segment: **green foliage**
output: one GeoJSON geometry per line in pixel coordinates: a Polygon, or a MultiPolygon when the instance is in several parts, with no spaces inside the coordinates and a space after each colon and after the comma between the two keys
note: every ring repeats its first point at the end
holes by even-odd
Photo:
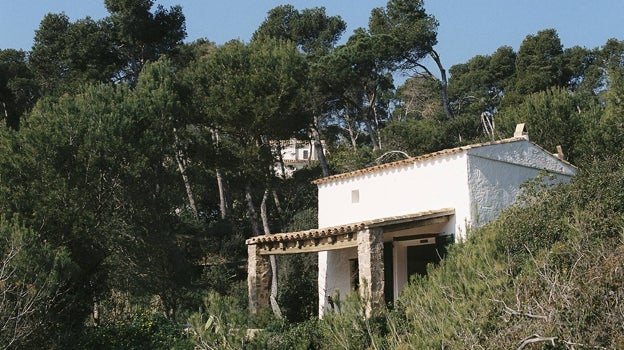
{"type": "Polygon", "coordinates": [[[355,170],[372,165],[374,158],[372,150],[368,148],[359,148],[355,150],[343,146],[331,150],[328,159],[331,168],[337,173],[341,173],[355,170]]]}
{"type": "Polygon", "coordinates": [[[318,296],[317,285],[318,287],[318,269],[317,254],[297,254],[295,255],[286,255],[278,258],[278,266],[279,280],[281,285],[278,296],[278,300],[283,316],[290,322],[301,322],[317,316],[318,296]]]}
{"type": "Polygon", "coordinates": [[[175,170],[169,163],[173,153],[173,121],[170,114],[176,105],[166,77],[159,78],[157,66],[145,75],[145,85],[150,81],[149,89],[142,84],[134,91],[123,85],[85,87],[81,94],[65,97],[57,101],[50,99],[41,100],[19,134],[8,134],[1,139],[0,147],[7,150],[0,164],[2,183],[0,192],[5,200],[0,205],[5,212],[20,213],[29,227],[37,227],[42,237],[54,247],[67,246],[82,273],[72,289],[76,298],[65,311],[68,322],[80,322],[93,298],[113,288],[160,294],[167,309],[175,309],[173,287],[188,282],[188,263],[181,254],[174,239],[173,230],[179,218],[174,215],[174,208],[181,206],[175,170]]]}
{"type": "Polygon", "coordinates": [[[346,23],[338,16],[327,16],[323,7],[319,7],[298,11],[291,5],[281,5],[274,8],[269,11],[266,18],[253,35],[253,41],[262,39],[261,38],[268,37],[291,41],[297,44],[304,53],[316,56],[327,54],[336,43],[346,28],[346,23]]]}
{"type": "Polygon", "coordinates": [[[415,156],[433,152],[443,149],[456,147],[479,139],[480,126],[477,119],[461,115],[453,119],[428,118],[424,119],[420,118],[408,118],[402,121],[394,120],[385,127],[382,132],[384,143],[389,150],[400,150],[406,152],[411,156],[415,156]]]}
{"type": "Polygon", "coordinates": [[[503,46],[490,56],[475,56],[466,63],[456,65],[450,68],[449,91],[450,98],[453,102],[453,107],[457,114],[477,116],[486,113],[491,115],[496,113],[506,93],[510,92],[510,84],[514,81],[516,54],[511,47],[503,46]]]}
{"type": "Polygon", "coordinates": [[[254,342],[256,344],[254,348],[261,348],[279,350],[306,350],[321,349],[321,346],[323,334],[319,327],[320,321],[315,317],[305,321],[296,323],[283,322],[267,328],[264,332],[258,335],[254,342]]]}
{"type": "Polygon", "coordinates": [[[622,119],[624,114],[624,61],[623,57],[624,49],[624,41],[610,40],[603,48],[603,54],[605,62],[607,74],[607,83],[609,88],[606,92],[605,101],[606,105],[603,117],[601,123],[602,137],[606,146],[606,152],[620,152],[624,143],[624,138],[622,135],[624,131],[624,120],[622,119]]]}
{"type": "Polygon", "coordinates": [[[87,83],[96,83],[110,81],[122,64],[115,50],[111,27],[109,23],[103,20],[97,21],[87,18],[71,23],[65,14],[47,14],[43,19],[35,35],[33,47],[28,59],[29,65],[43,92],[47,95],[59,96],[64,92],[72,92],[77,90],[80,85],[87,83]]]}
{"type": "Polygon", "coordinates": [[[528,35],[523,41],[519,49],[516,61],[516,69],[517,79],[515,85],[515,90],[522,94],[528,94],[544,90],[550,87],[557,86],[562,86],[567,83],[569,78],[566,71],[562,69],[564,67],[563,56],[563,48],[557,33],[554,29],[547,29],[538,32],[536,35],[528,35]]]}
{"type": "Polygon", "coordinates": [[[26,53],[20,50],[7,49],[5,50],[0,50],[0,101],[2,101],[2,110],[0,111],[3,115],[0,119],[5,119],[6,126],[15,130],[19,129],[21,116],[26,111],[32,107],[39,92],[33,78],[33,74],[28,67],[26,57],[26,53]]]}
{"type": "Polygon", "coordinates": [[[361,297],[359,293],[351,293],[345,298],[335,297],[336,304],[334,309],[328,311],[318,325],[320,329],[322,349],[361,349],[378,348],[383,345],[383,337],[385,334],[385,310],[374,310],[373,315],[367,316],[365,299],[361,297]]]}
{"type": "Polygon", "coordinates": [[[616,348],[623,346],[624,336],[621,327],[624,274],[621,270],[624,242],[624,190],[624,168],[619,157],[595,163],[582,172],[569,184],[552,187],[539,180],[528,186],[520,203],[504,212],[498,220],[482,228],[469,232],[467,240],[451,247],[446,258],[436,267],[430,266],[426,277],[414,277],[405,289],[392,310],[377,309],[372,318],[365,318],[364,305],[357,294],[352,294],[317,322],[322,341],[320,348],[362,349],[367,348],[410,349],[449,348],[515,348],[522,344],[551,342],[562,349],[570,346],[616,348]]]}
{"type": "Polygon", "coordinates": [[[427,14],[424,8],[424,4],[422,0],[389,0],[386,7],[373,9],[369,22],[371,34],[384,37],[392,51],[397,63],[406,69],[413,69],[432,51],[437,42],[437,31],[438,23],[433,16],[427,14]]]}
{"type": "Polygon", "coordinates": [[[247,335],[247,313],[244,307],[240,303],[240,301],[230,296],[222,296],[212,291],[205,300],[205,310],[200,313],[193,314],[189,319],[192,340],[196,349],[243,349],[249,342],[247,335]]]}
{"type": "Polygon", "coordinates": [[[512,108],[508,108],[500,112],[497,117],[499,132],[504,135],[511,135],[516,125],[520,123],[526,123],[531,140],[550,151],[555,152],[557,144],[562,146],[569,160],[576,164],[575,160],[583,156],[577,152],[577,144],[582,143],[582,136],[591,114],[578,112],[585,103],[589,103],[588,109],[593,101],[583,101],[580,96],[571,94],[563,89],[554,88],[548,90],[528,95],[523,102],[512,108]]]}
{"type": "Polygon", "coordinates": [[[146,312],[140,312],[132,315],[131,319],[123,322],[116,322],[96,327],[85,327],[78,341],[74,340],[72,343],[72,348],[77,349],[133,349],[137,350],[142,349],[190,349],[192,345],[189,337],[184,326],[167,319],[162,315],[146,312]]]}
{"type": "Polygon", "coordinates": [[[25,227],[16,219],[10,219],[0,216],[0,343],[3,348],[18,348],[43,346],[51,343],[45,338],[53,333],[56,320],[54,315],[58,307],[62,307],[62,300],[65,296],[69,280],[75,272],[75,268],[66,249],[53,247],[42,240],[40,235],[25,227]]]}

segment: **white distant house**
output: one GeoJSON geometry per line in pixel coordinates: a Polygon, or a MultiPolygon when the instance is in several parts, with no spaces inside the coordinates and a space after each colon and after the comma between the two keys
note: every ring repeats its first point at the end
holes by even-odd
{"type": "Polygon", "coordinates": [[[530,142],[523,124],[519,124],[513,138],[487,143],[468,145],[319,179],[314,182],[318,188],[318,229],[253,237],[248,240],[248,280],[250,309],[253,313],[259,305],[268,305],[268,255],[314,252],[318,254],[318,277],[319,315],[332,306],[334,295],[344,296],[357,289],[369,298],[371,307],[396,300],[411,275],[425,273],[427,263],[438,262],[446,244],[464,238],[468,230],[494,220],[502,211],[513,203],[521,190],[521,185],[544,171],[554,176],[554,182],[566,182],[576,174],[576,168],[564,160],[562,154],[553,154],[530,142]]]}
{"type": "Polygon", "coordinates": [[[295,139],[290,139],[292,140],[278,141],[274,146],[274,150],[279,152],[281,162],[276,163],[275,167],[275,171],[278,176],[286,178],[291,177],[294,172],[303,168],[318,160],[317,151],[313,143],[309,141],[303,141],[295,139]]]}

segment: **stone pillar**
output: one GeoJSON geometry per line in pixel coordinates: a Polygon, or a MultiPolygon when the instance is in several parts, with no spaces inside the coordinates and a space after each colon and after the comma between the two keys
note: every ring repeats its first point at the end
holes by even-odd
{"type": "Polygon", "coordinates": [[[383,253],[383,232],[381,228],[373,228],[359,231],[357,235],[358,247],[358,263],[360,287],[360,294],[367,303],[367,307],[366,311],[368,317],[371,315],[372,308],[381,307],[384,302],[384,276],[383,253]]]}
{"type": "Polygon", "coordinates": [[[269,277],[270,265],[268,256],[258,254],[258,248],[256,244],[251,244],[247,246],[248,248],[248,290],[249,312],[251,314],[256,314],[259,308],[268,307],[269,303],[269,277]]]}

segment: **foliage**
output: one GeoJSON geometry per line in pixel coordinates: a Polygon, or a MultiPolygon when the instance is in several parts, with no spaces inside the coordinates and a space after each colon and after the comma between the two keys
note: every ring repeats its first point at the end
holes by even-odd
{"type": "Polygon", "coordinates": [[[606,81],[609,87],[605,94],[605,100],[606,106],[604,112],[604,116],[600,122],[602,133],[602,138],[606,147],[606,151],[612,153],[617,153],[621,151],[624,140],[622,136],[623,129],[622,118],[624,110],[624,60],[623,56],[624,50],[624,42],[612,39],[607,42],[603,48],[602,54],[607,74],[606,81]]]}
{"type": "Polygon", "coordinates": [[[282,322],[269,327],[254,340],[255,348],[264,348],[278,350],[307,350],[320,349],[322,341],[323,334],[319,326],[320,322],[316,316],[305,321],[296,323],[282,322]]]}
{"type": "Polygon", "coordinates": [[[508,108],[500,112],[498,116],[498,129],[500,133],[507,135],[512,134],[516,125],[520,123],[526,123],[531,140],[548,150],[555,151],[558,145],[564,149],[569,160],[576,164],[576,160],[582,157],[577,148],[584,140],[578,136],[590,129],[588,124],[592,117],[590,108],[592,101],[585,102],[577,95],[573,95],[563,89],[553,88],[546,91],[538,92],[525,97],[524,101],[512,108],[508,108]],[[590,111],[579,113],[579,109],[590,111]],[[583,104],[589,102],[587,107],[583,104]]]}
{"type": "Polygon", "coordinates": [[[524,40],[520,46],[516,60],[516,69],[517,79],[515,85],[515,90],[521,94],[526,95],[534,92],[543,91],[549,87],[558,86],[562,86],[568,82],[569,78],[566,71],[562,68],[565,66],[563,61],[563,48],[557,33],[554,29],[547,29],[538,32],[536,35],[528,35],[524,40]]]}
{"type": "Polygon", "coordinates": [[[438,23],[419,0],[394,0],[372,11],[368,28],[360,28],[337,47],[347,24],[338,16],[328,16],[324,7],[299,10],[287,4],[271,10],[248,44],[235,40],[220,46],[205,40],[182,45],[186,33],[182,8],[157,6],[153,0],[104,0],[109,16],[99,21],[88,17],[71,22],[65,14],[46,14],[35,33],[33,51],[0,50],[0,115],[7,128],[0,128],[0,212],[1,254],[8,280],[1,283],[6,307],[27,307],[19,320],[1,308],[0,339],[4,347],[67,347],[78,333],[82,347],[160,348],[191,347],[176,321],[197,310],[206,291],[210,292],[205,311],[194,314],[193,340],[204,347],[289,348],[418,348],[457,347],[511,348],[526,340],[563,347],[586,346],[622,347],[621,288],[622,169],[619,165],[623,144],[624,51],[622,41],[610,39],[601,48],[563,47],[556,31],[551,28],[526,36],[516,53],[509,45],[450,68],[447,96],[445,72],[436,50],[438,23]],[[279,159],[273,143],[294,137],[328,145],[327,160],[335,173],[374,165],[385,151],[403,151],[413,156],[470,143],[508,137],[519,122],[526,123],[532,140],[553,152],[561,144],[568,159],[581,168],[581,175],[569,186],[527,189],[524,201],[453,249],[449,257],[426,278],[415,279],[393,310],[378,310],[372,319],[363,318],[361,300],[347,301],[323,320],[315,320],[316,262],[314,255],[280,258],[280,301],[288,321],[246,317],[244,270],[245,242],[258,220],[253,214],[260,197],[267,231],[305,230],[316,227],[316,192],[311,180],[330,174],[327,164],[298,171],[291,179],[276,178],[273,168],[279,159]],[[394,93],[393,76],[403,69],[416,74],[394,93]],[[425,56],[432,58],[439,68],[440,79],[424,65],[425,56]],[[253,338],[247,338],[246,327],[263,327],[253,338]]]}
{"type": "Polygon", "coordinates": [[[422,0],[390,0],[387,4],[386,8],[377,8],[372,10],[369,24],[370,30],[373,35],[377,35],[384,36],[388,42],[388,46],[392,48],[396,63],[407,69],[412,69],[419,65],[421,60],[429,54],[437,43],[437,31],[438,23],[433,16],[426,13],[422,0]]]}
{"type": "Polygon", "coordinates": [[[318,296],[317,290],[318,280],[318,268],[317,255],[312,253],[310,254],[303,254],[287,255],[279,257],[278,261],[279,271],[279,279],[281,283],[278,299],[285,319],[293,323],[301,322],[317,316],[318,296]]]}
{"type": "Polygon", "coordinates": [[[55,249],[49,244],[41,240],[41,236],[21,224],[16,218],[11,219],[1,216],[0,221],[0,342],[3,349],[18,348],[48,344],[45,338],[52,333],[56,325],[53,313],[67,293],[68,281],[75,271],[67,250],[62,248],[55,249]]]}
{"type": "Polygon", "coordinates": [[[264,37],[276,38],[290,41],[296,43],[304,53],[316,56],[327,54],[336,43],[346,28],[346,23],[338,16],[327,16],[324,7],[307,9],[300,11],[296,10],[292,5],[282,5],[274,8],[269,11],[266,18],[253,35],[252,41],[258,40],[264,37]]]}
{"type": "Polygon", "coordinates": [[[96,327],[85,327],[78,341],[73,342],[72,347],[76,349],[161,349],[190,349],[192,345],[184,326],[165,318],[164,316],[144,311],[134,314],[130,320],[124,321],[120,321],[96,327]]]}
{"type": "Polygon", "coordinates": [[[205,310],[201,313],[192,314],[189,320],[191,327],[191,336],[196,349],[243,349],[249,342],[247,335],[247,314],[245,308],[240,304],[241,300],[237,300],[230,296],[222,296],[212,291],[205,300],[205,310]]]}
{"type": "Polygon", "coordinates": [[[613,348],[621,347],[622,331],[612,325],[621,323],[621,294],[616,290],[623,277],[616,266],[621,259],[623,217],[620,179],[623,169],[618,158],[594,164],[593,169],[583,172],[568,185],[551,189],[537,188],[526,192],[525,201],[507,211],[496,221],[482,229],[471,232],[468,241],[453,247],[446,259],[425,278],[416,279],[405,289],[394,311],[389,314],[389,328],[393,330],[387,338],[393,347],[426,348],[446,347],[453,348],[477,347],[490,348],[510,348],[533,341],[544,344],[551,342],[563,348],[595,346],[613,348]]]}
{"type": "Polygon", "coordinates": [[[42,237],[55,247],[66,246],[81,269],[80,280],[76,280],[72,290],[77,299],[70,308],[80,308],[65,315],[68,319],[81,320],[93,299],[111,288],[130,289],[138,293],[149,291],[160,293],[169,310],[174,305],[172,287],[188,280],[186,263],[174,241],[173,228],[178,219],[173,215],[177,200],[174,170],[165,166],[172,153],[172,120],[166,115],[168,101],[162,89],[151,86],[149,93],[140,87],[135,91],[130,91],[126,85],[88,87],[80,94],[55,101],[48,99],[40,100],[26,126],[17,134],[9,134],[1,140],[7,155],[0,161],[3,183],[0,188],[4,201],[0,204],[4,211],[18,213],[27,219],[25,225],[37,227],[42,237]],[[166,277],[158,281],[152,278],[158,275],[166,277]],[[154,113],[150,108],[158,108],[159,113],[154,113]]]}
{"type": "Polygon", "coordinates": [[[514,81],[516,54],[510,46],[503,46],[490,56],[479,55],[472,58],[466,63],[452,66],[449,71],[451,75],[449,82],[449,93],[456,114],[470,115],[474,117],[483,113],[489,116],[496,114],[506,94],[510,92],[511,85],[514,81]]]}
{"type": "Polygon", "coordinates": [[[473,140],[479,140],[479,131],[481,130],[477,119],[464,116],[459,116],[451,120],[438,118],[408,118],[405,120],[393,120],[386,126],[382,132],[387,149],[403,151],[412,156],[416,156],[437,151],[443,149],[456,147],[473,140]]]}
{"type": "Polygon", "coordinates": [[[28,60],[30,68],[41,88],[48,95],[60,96],[63,92],[73,92],[85,83],[120,81],[135,83],[144,65],[149,61],[155,61],[163,55],[174,53],[175,49],[186,35],[185,28],[185,19],[180,6],[175,6],[168,10],[159,5],[153,14],[150,10],[154,3],[152,0],[105,0],[105,5],[111,16],[97,21],[87,17],[72,23],[66,14],[46,14],[35,34],[33,47],[28,60]]]}
{"type": "Polygon", "coordinates": [[[366,303],[365,298],[358,293],[351,293],[345,298],[335,297],[336,303],[334,309],[330,310],[325,314],[319,324],[321,334],[322,348],[337,349],[358,349],[379,348],[383,343],[383,336],[385,333],[385,321],[384,314],[385,310],[374,310],[373,315],[366,316],[366,303]]]}
{"type": "Polygon", "coordinates": [[[32,107],[39,92],[33,78],[33,74],[29,69],[27,64],[26,53],[20,50],[7,49],[5,50],[0,50],[0,101],[2,108],[0,111],[0,120],[5,119],[6,126],[15,130],[19,129],[21,115],[32,107]]]}

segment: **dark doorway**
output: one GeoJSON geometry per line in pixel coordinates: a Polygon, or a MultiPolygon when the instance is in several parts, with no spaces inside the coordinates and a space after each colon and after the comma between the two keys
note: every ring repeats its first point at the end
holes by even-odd
{"type": "Polygon", "coordinates": [[[409,246],[407,248],[407,265],[408,281],[410,277],[416,274],[424,277],[427,273],[427,265],[432,264],[436,265],[446,256],[447,252],[448,246],[453,243],[453,236],[449,235],[445,235],[441,236],[437,236],[432,244],[409,246]]]}
{"type": "Polygon", "coordinates": [[[437,264],[440,260],[437,249],[435,244],[426,244],[428,245],[408,246],[407,249],[407,268],[408,278],[416,274],[421,276],[425,276],[427,272],[427,265],[431,263],[437,264]]]}

